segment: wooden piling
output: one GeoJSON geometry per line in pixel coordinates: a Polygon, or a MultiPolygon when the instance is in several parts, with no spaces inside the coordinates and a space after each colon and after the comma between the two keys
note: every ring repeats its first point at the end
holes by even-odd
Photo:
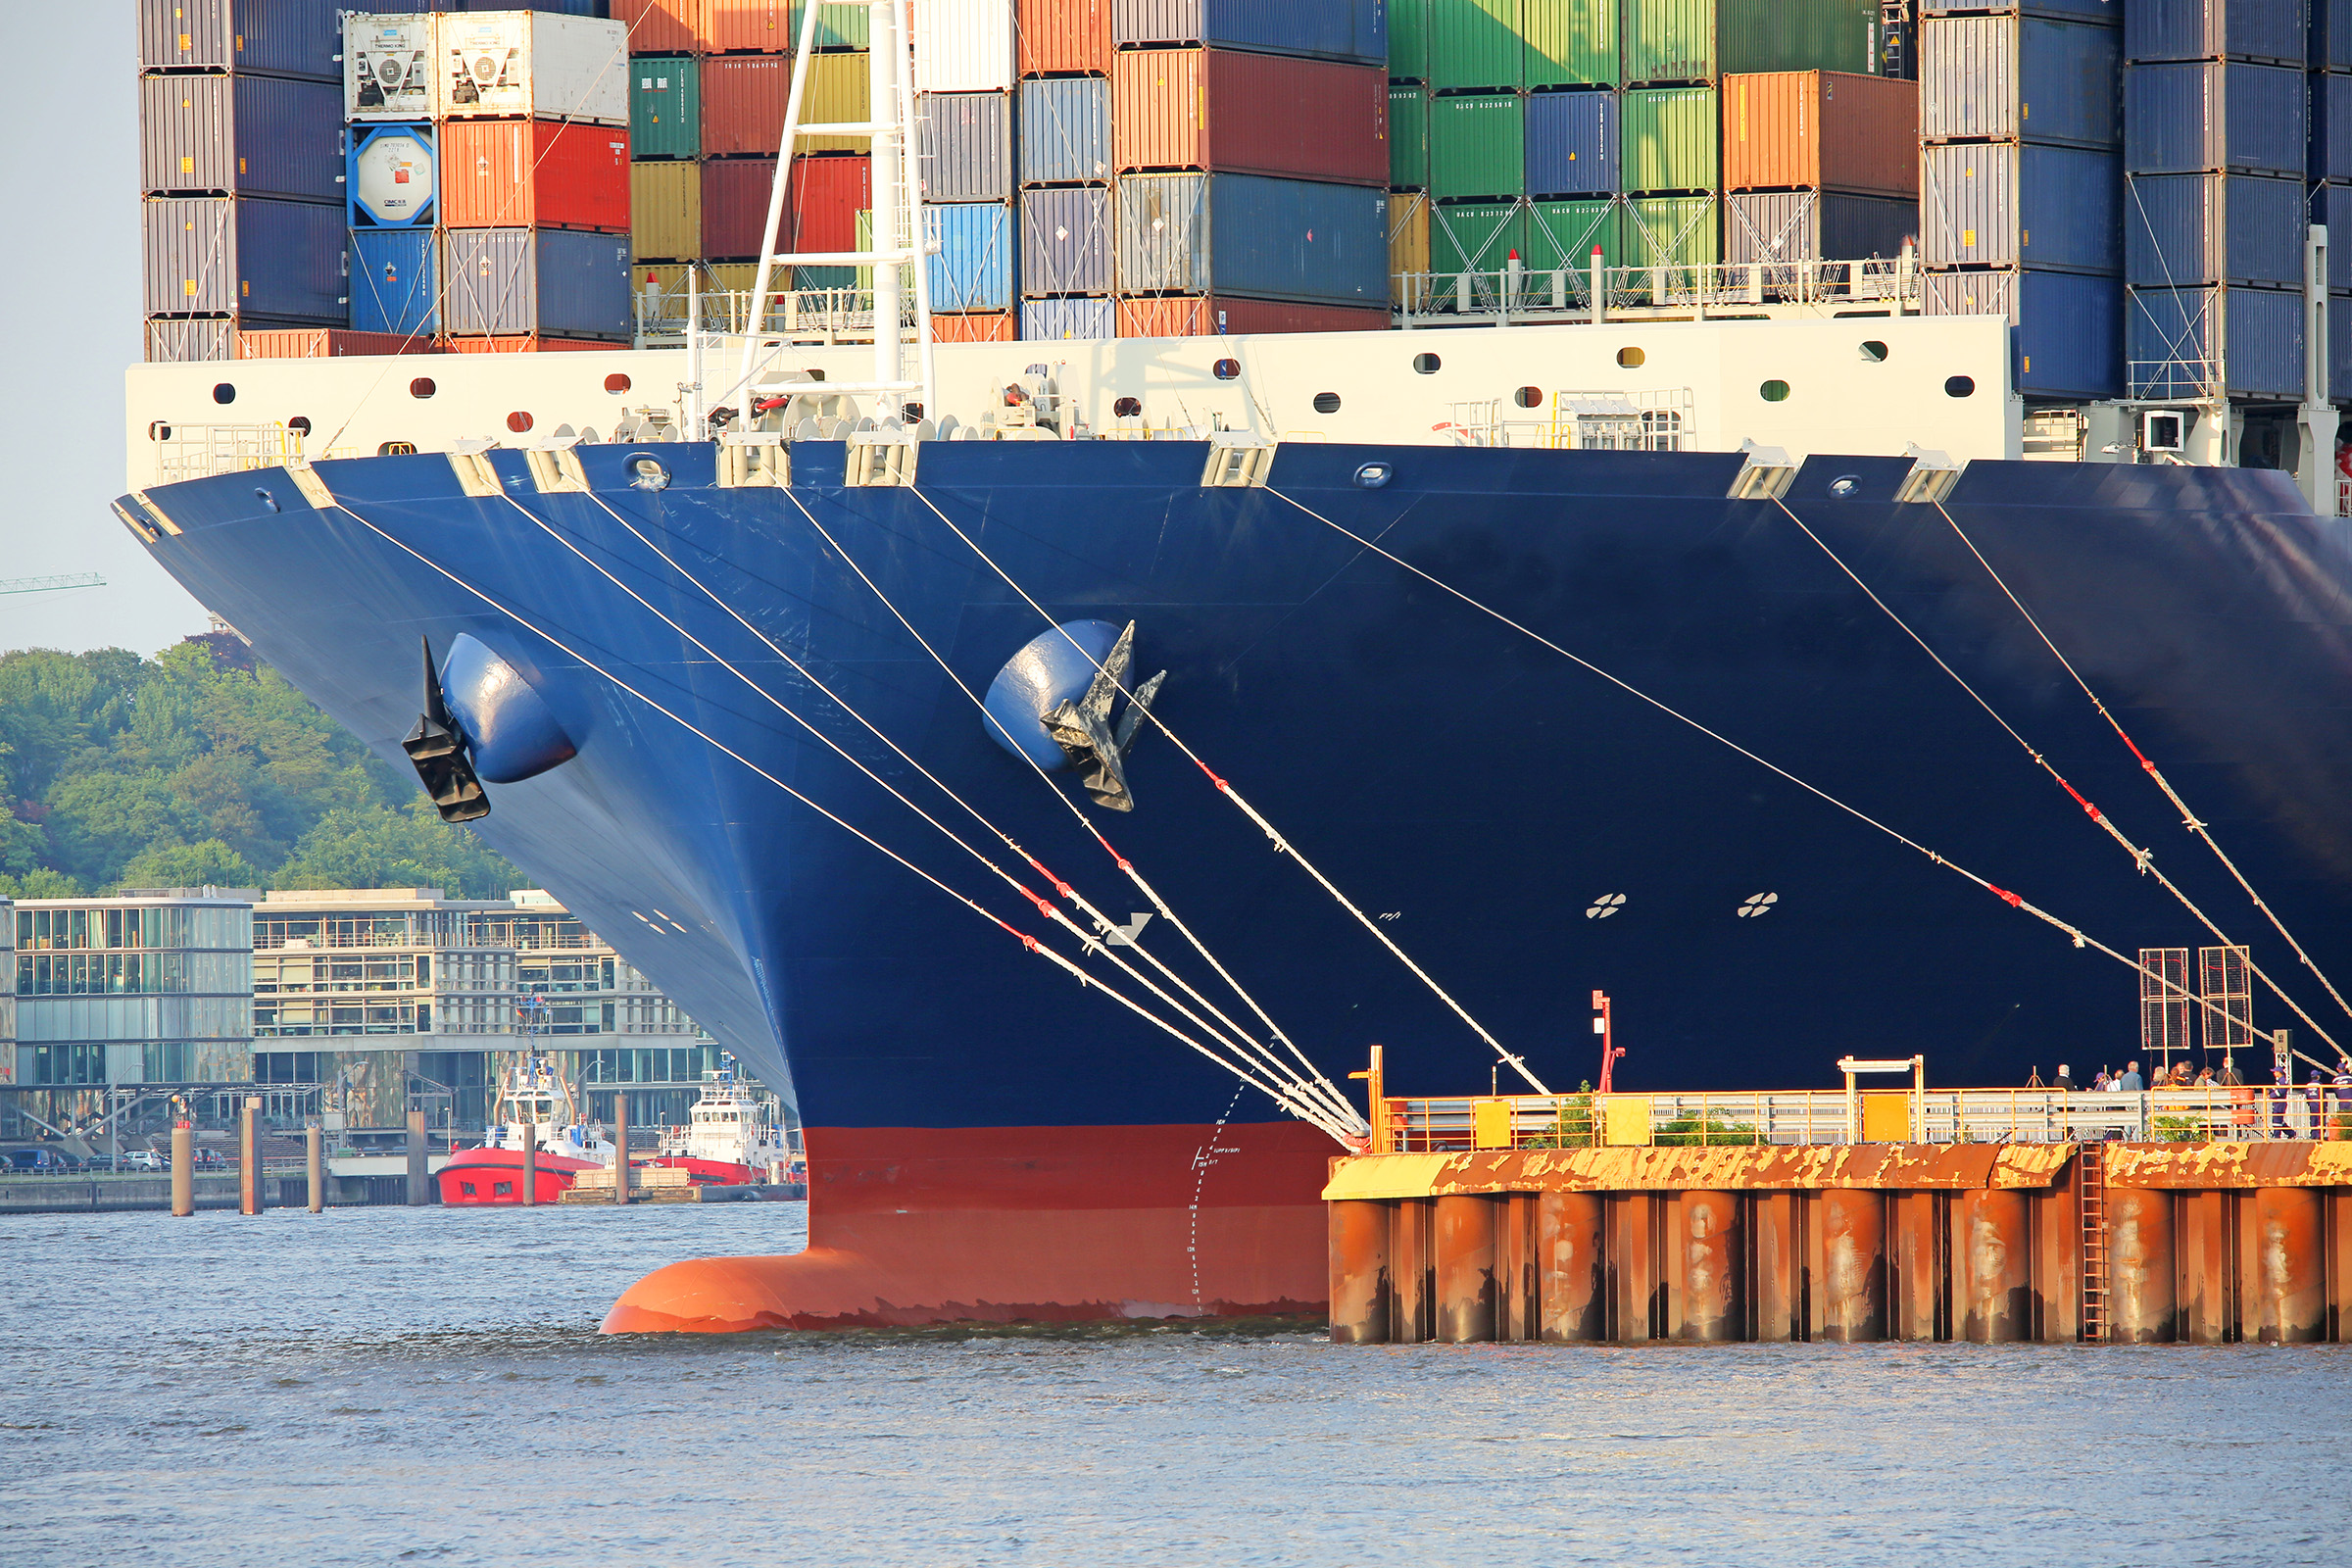
{"type": "Polygon", "coordinates": [[[613,1192],[616,1205],[630,1202],[631,1169],[629,1159],[628,1107],[625,1090],[614,1093],[614,1125],[613,1140],[615,1151],[613,1192]]]}
{"type": "Polygon", "coordinates": [[[414,1108],[407,1113],[406,1165],[406,1201],[408,1206],[425,1206],[430,1200],[428,1147],[425,1111],[414,1108]]]}
{"type": "Polygon", "coordinates": [[[519,1192],[521,1204],[533,1207],[536,1203],[537,1154],[536,1123],[527,1120],[522,1123],[521,1172],[519,1192]]]}
{"type": "Polygon", "coordinates": [[[239,1116],[239,1187],[240,1214],[249,1216],[260,1214],[263,1205],[261,1188],[262,1180],[259,1125],[261,1102],[259,1097],[247,1097],[239,1116]]]}
{"type": "Polygon", "coordinates": [[[308,1182],[308,1206],[311,1213],[321,1213],[325,1204],[325,1185],[326,1179],[323,1129],[315,1118],[306,1125],[306,1171],[308,1182]]]}
{"type": "Polygon", "coordinates": [[[187,1216],[193,1214],[194,1143],[192,1127],[186,1119],[174,1121],[171,1134],[171,1192],[172,1213],[176,1216],[187,1216]]]}

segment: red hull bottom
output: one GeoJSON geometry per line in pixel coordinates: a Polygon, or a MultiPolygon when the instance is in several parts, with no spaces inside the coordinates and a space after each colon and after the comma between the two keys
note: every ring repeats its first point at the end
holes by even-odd
{"type": "Polygon", "coordinates": [[[660,1269],[628,1289],[606,1316],[605,1332],[709,1332],[1325,1313],[1328,1295],[1327,1228],[1319,1195],[1335,1146],[1310,1126],[1284,1123],[1209,1126],[956,1129],[808,1129],[809,1249],[796,1255],[690,1260],[660,1269]]]}
{"type": "MultiPolygon", "coordinates": [[[[476,1148],[459,1151],[449,1163],[434,1174],[441,1203],[448,1206],[520,1206],[521,1152],[514,1150],[476,1148]]],[[[552,1205],[574,1184],[578,1170],[597,1168],[586,1162],[540,1154],[535,1162],[534,1201],[552,1205]]]]}

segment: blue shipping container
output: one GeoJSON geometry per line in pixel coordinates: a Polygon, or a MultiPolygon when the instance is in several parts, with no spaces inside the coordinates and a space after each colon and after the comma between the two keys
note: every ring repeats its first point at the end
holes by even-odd
{"type": "Polygon", "coordinates": [[[264,75],[178,73],[141,76],[139,83],[141,190],[149,194],[216,192],[331,202],[341,201],[342,93],[334,83],[264,75]]]}
{"type": "Polygon", "coordinates": [[[1195,43],[1224,46],[1263,53],[1292,54],[1384,64],[1388,54],[1386,0],[1113,0],[1113,45],[1165,45],[1195,43]]]}
{"type": "Polygon", "coordinates": [[[2273,398],[2300,397],[2305,372],[2301,291],[2246,288],[2132,290],[2128,313],[2127,343],[2132,397],[2181,399],[2207,396],[2209,386],[2234,394],[2273,398]]]}
{"type": "MultiPolygon", "coordinates": [[[[2352,185],[2329,184],[2320,188],[2315,197],[2316,216],[2328,228],[2328,285],[2331,290],[2352,290],[2352,243],[2338,243],[2336,235],[2352,240],[2352,185]]],[[[2352,395],[2352,386],[2346,386],[2347,395],[2352,395]]]]}
{"type": "Polygon", "coordinates": [[[440,326],[439,236],[431,227],[359,230],[351,235],[350,289],[350,325],[357,330],[423,336],[437,332],[440,326]]]}
{"type": "Polygon", "coordinates": [[[2307,148],[2307,90],[2301,69],[2232,63],[2129,65],[2125,70],[2127,170],[2135,173],[2226,172],[2302,176],[2307,148]]]}
{"type": "Polygon", "coordinates": [[[249,315],[336,326],[345,322],[345,231],[341,208],[329,205],[229,197],[151,198],[142,204],[145,314],[150,316],[249,315]]]}
{"type": "Polygon", "coordinates": [[[2234,58],[2303,66],[2308,48],[2304,0],[2132,0],[2124,9],[2124,54],[2131,61],[2182,61],[2234,58]]]}
{"type": "Polygon", "coordinates": [[[1105,77],[1028,78],[1020,83],[1018,112],[1019,180],[1024,184],[1105,182],[1111,177],[1112,156],[1109,81],[1105,77]]]}
{"type": "Polygon", "coordinates": [[[2012,378],[2017,391],[2034,396],[2107,398],[2120,396],[2124,381],[2124,286],[2120,278],[2080,273],[2006,270],[1929,274],[1924,280],[1927,316],[2005,315],[2012,325],[2012,378]]]}
{"type": "Polygon", "coordinates": [[[927,260],[932,309],[943,312],[989,312],[1009,310],[1014,304],[1012,209],[1001,203],[928,205],[922,210],[941,249],[927,260]]]}
{"type": "Polygon", "coordinates": [[[2325,390],[2329,398],[2339,400],[2352,395],[2352,295],[2337,294],[2330,297],[2328,304],[2328,387],[2325,390]]]}
{"type": "Polygon", "coordinates": [[[1060,298],[1024,301],[1020,315],[1020,329],[1023,340],[1102,340],[1116,337],[1115,302],[1107,298],[1060,298]]]}
{"type": "Polygon", "coordinates": [[[2122,208],[2124,184],[2120,156],[2114,152],[2065,146],[1994,142],[1929,145],[1921,149],[1922,187],[1920,217],[1923,263],[1928,267],[2011,266],[2114,274],[2122,270],[2122,208]]]}
{"type": "Polygon", "coordinates": [[[1525,191],[1536,196],[1615,194],[1619,189],[1618,140],[1619,94],[1609,90],[1534,93],[1526,99],[1524,122],[1525,191]]]}
{"type": "Polygon", "coordinates": [[[1384,305],[1388,298],[1387,193],[1381,189],[1238,174],[1133,174],[1118,181],[1119,288],[1122,293],[1222,294],[1315,303],[1384,305]]]}
{"type": "Polygon", "coordinates": [[[347,220],[354,229],[429,226],[437,221],[438,165],[434,125],[387,122],[350,127],[350,149],[346,157],[347,220]]]}
{"type": "Polygon", "coordinates": [[[449,332],[466,336],[540,334],[576,338],[630,339],[633,329],[629,237],[575,231],[498,228],[444,230],[445,326],[449,332]]]}
{"type": "Polygon", "coordinates": [[[2352,180],[2352,74],[2333,72],[2308,74],[2310,123],[2306,178],[2313,180],[2352,180]]]}
{"type": "Polygon", "coordinates": [[[1921,23],[1919,54],[1921,134],[1928,139],[1994,137],[2099,147],[2116,147],[2122,140],[2119,29],[2062,20],[1999,15],[1936,17],[1921,23]]]}
{"type": "Polygon", "coordinates": [[[2224,283],[2300,286],[2307,208],[2302,181],[2272,176],[2203,174],[2134,176],[2125,215],[2127,278],[2133,286],[2162,287],[2224,283]]]}
{"type": "Polygon", "coordinates": [[[2310,38],[2307,62],[2309,69],[2317,71],[2352,71],[2352,0],[2311,0],[2310,38]]]}

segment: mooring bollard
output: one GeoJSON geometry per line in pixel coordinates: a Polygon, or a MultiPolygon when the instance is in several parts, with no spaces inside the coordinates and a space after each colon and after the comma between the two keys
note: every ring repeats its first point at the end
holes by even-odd
{"type": "Polygon", "coordinates": [[[323,1128],[314,1119],[306,1127],[306,1160],[308,1184],[308,1205],[311,1213],[322,1212],[325,1196],[325,1175],[323,1146],[323,1128]]]}
{"type": "Polygon", "coordinates": [[[193,1186],[194,1144],[192,1127],[186,1119],[175,1121],[171,1134],[172,1162],[171,1185],[172,1211],[174,1216],[187,1216],[194,1212],[193,1186]]]}
{"type": "Polygon", "coordinates": [[[630,1202],[630,1170],[628,1151],[628,1112],[625,1093],[616,1092],[614,1098],[615,1108],[613,1141],[615,1148],[614,1180],[614,1200],[618,1205],[630,1202]]]}
{"type": "Polygon", "coordinates": [[[522,1151],[520,1186],[520,1202],[526,1206],[536,1205],[537,1150],[536,1139],[536,1123],[526,1120],[522,1127],[522,1151]]]}
{"type": "Polygon", "coordinates": [[[425,1112],[412,1109],[407,1115],[407,1183],[406,1201],[409,1206],[423,1206],[429,1202],[429,1181],[425,1112]]]}
{"type": "Polygon", "coordinates": [[[240,1214],[257,1216],[263,1207],[259,1130],[260,1097],[247,1097],[239,1117],[240,1214]]]}

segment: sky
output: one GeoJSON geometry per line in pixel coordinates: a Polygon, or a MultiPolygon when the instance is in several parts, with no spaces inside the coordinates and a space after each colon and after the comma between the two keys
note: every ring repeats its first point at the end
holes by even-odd
{"type": "Polygon", "coordinates": [[[0,58],[43,64],[16,73],[13,147],[0,165],[0,211],[9,214],[9,241],[0,247],[0,296],[12,309],[0,347],[0,423],[14,443],[15,478],[0,493],[0,579],[96,571],[107,587],[38,594],[0,594],[0,651],[32,646],[77,651],[115,645],[149,654],[208,626],[206,612],[157,566],[108,508],[126,487],[122,437],[124,370],[142,355],[134,8],[132,0],[0,0],[0,58]]]}

